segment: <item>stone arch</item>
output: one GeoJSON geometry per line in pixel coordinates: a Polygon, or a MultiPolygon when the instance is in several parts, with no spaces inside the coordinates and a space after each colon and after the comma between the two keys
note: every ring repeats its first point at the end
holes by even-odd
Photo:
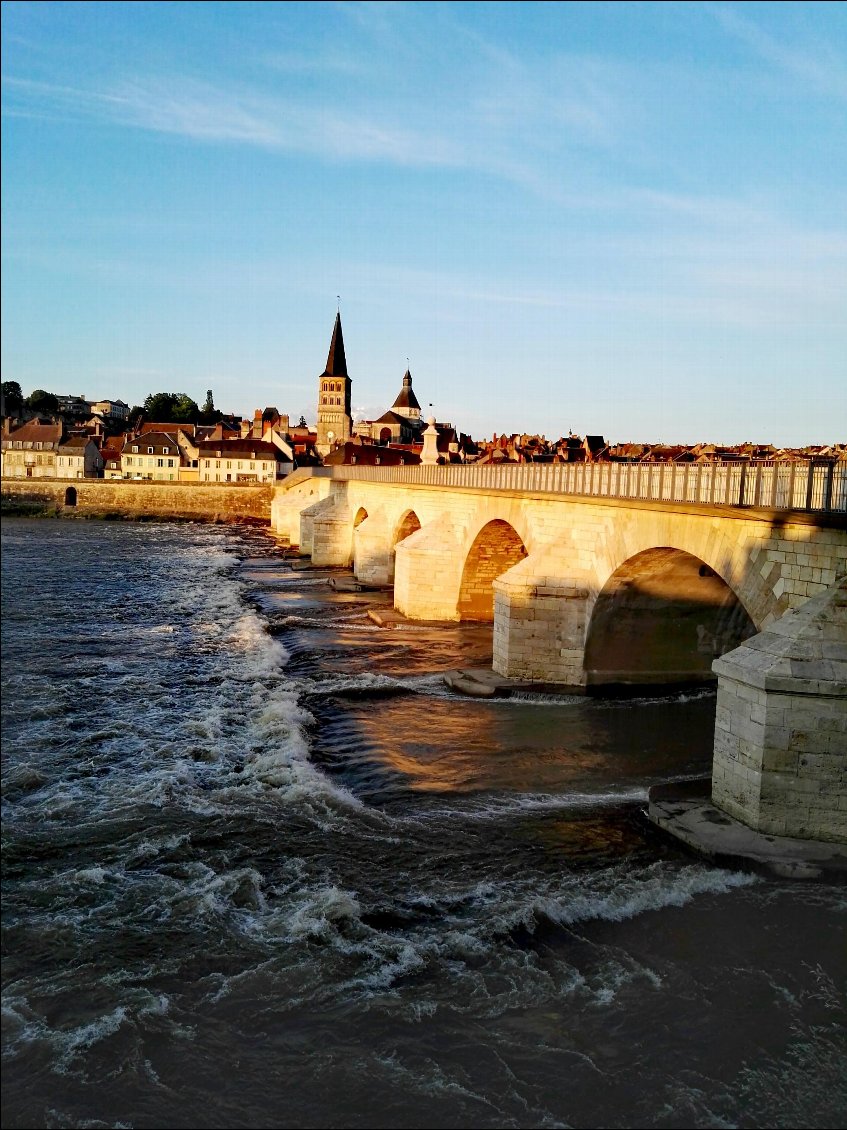
{"type": "Polygon", "coordinates": [[[354,518],[353,526],[354,530],[360,526],[368,517],[368,512],[362,505],[358,509],[354,518]]]}
{"type": "Polygon", "coordinates": [[[69,485],[64,492],[64,505],[67,507],[75,507],[77,504],[77,491],[75,487],[69,485]]]}
{"type": "Polygon", "coordinates": [[[396,545],[407,537],[421,529],[421,522],[418,516],[414,510],[409,509],[405,512],[395,528],[392,542],[392,546],[396,547],[396,545]]]}
{"type": "Polygon", "coordinates": [[[379,444],[389,444],[392,438],[392,429],[389,427],[384,427],[380,430],[379,437],[379,444]]]}
{"type": "Polygon", "coordinates": [[[512,525],[503,519],[493,519],[485,524],[477,534],[466,557],[462,573],[457,609],[460,620],[494,621],[494,580],[516,565],[527,556],[527,549],[523,540],[512,525]]]}
{"type": "Polygon", "coordinates": [[[659,546],[637,552],[617,566],[596,596],[586,634],[584,665],[588,685],[619,684],[667,684],[712,680],[712,660],[736,647],[758,630],[744,605],[728,583],[698,556],[672,546],[659,546]]]}
{"type": "Polygon", "coordinates": [[[407,509],[395,526],[392,534],[388,552],[386,579],[389,584],[393,583],[395,574],[397,545],[421,529],[422,524],[415,510],[407,509]]]}

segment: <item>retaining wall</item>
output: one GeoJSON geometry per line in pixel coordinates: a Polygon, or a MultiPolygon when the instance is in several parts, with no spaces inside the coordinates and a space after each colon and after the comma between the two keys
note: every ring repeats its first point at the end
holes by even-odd
{"type": "Polygon", "coordinates": [[[269,523],[274,485],[231,484],[166,483],[151,481],[98,480],[82,480],[16,481],[5,479],[2,483],[2,494],[5,499],[56,505],[63,514],[116,515],[127,518],[187,519],[212,521],[269,523]],[[76,492],[75,506],[66,502],[70,489],[76,492]]]}

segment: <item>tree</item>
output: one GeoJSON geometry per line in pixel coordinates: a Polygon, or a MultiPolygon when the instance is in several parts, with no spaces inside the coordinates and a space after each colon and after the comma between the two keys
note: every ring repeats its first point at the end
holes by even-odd
{"type": "Polygon", "coordinates": [[[144,407],[140,405],[135,405],[131,410],[127,421],[127,425],[130,430],[135,430],[139,425],[144,415],[145,411],[144,407]]]}
{"type": "Polygon", "coordinates": [[[196,402],[185,393],[175,394],[175,399],[172,418],[175,422],[188,423],[197,423],[200,411],[196,402]]]}
{"type": "Polygon", "coordinates": [[[35,413],[41,415],[51,415],[57,413],[59,409],[59,404],[56,396],[42,389],[35,389],[26,400],[26,406],[35,413]]]}
{"type": "Polygon", "coordinates": [[[147,419],[154,422],[196,423],[199,415],[199,409],[196,403],[185,393],[162,393],[150,394],[146,399],[144,405],[144,412],[147,419]]]}
{"type": "Polygon", "coordinates": [[[207,393],[205,402],[199,416],[199,422],[205,425],[213,425],[219,422],[222,418],[223,414],[219,410],[215,409],[212,390],[210,388],[207,393]]]}
{"type": "Polygon", "coordinates": [[[2,383],[2,391],[4,406],[4,412],[8,415],[14,415],[20,412],[24,402],[23,394],[19,383],[15,381],[7,381],[2,383]]]}

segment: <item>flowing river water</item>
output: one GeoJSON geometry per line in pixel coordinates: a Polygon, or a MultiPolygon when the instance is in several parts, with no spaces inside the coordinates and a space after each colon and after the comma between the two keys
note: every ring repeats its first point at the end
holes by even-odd
{"type": "Polygon", "coordinates": [[[763,880],[700,863],[651,831],[644,818],[647,790],[654,783],[709,772],[714,705],[711,692],[620,701],[531,695],[505,700],[467,699],[446,691],[440,672],[490,658],[491,626],[377,628],[365,614],[385,594],[334,592],[325,572],[291,568],[266,537],[211,526],[3,520],[3,1127],[842,1127],[847,1119],[845,998],[847,900],[844,887],[763,880]]]}

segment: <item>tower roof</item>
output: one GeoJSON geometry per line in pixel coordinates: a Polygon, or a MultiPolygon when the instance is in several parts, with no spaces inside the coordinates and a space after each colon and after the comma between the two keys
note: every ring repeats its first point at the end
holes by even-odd
{"type": "Polygon", "coordinates": [[[412,389],[412,378],[409,370],[407,369],[404,375],[402,388],[391,408],[420,409],[420,405],[412,389]]]}
{"type": "Polygon", "coordinates": [[[337,313],[335,322],[324,376],[335,377],[348,377],[347,368],[340,317],[340,313],[337,313]]]}

